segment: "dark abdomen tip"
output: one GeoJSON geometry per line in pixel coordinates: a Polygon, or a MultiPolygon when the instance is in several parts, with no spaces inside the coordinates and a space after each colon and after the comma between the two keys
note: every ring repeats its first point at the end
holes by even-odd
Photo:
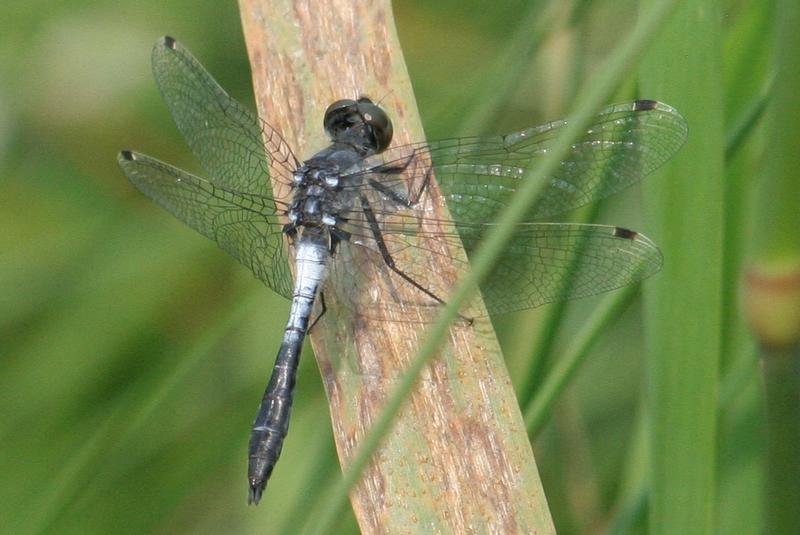
{"type": "Polygon", "coordinates": [[[248,504],[251,505],[258,505],[261,499],[264,490],[264,486],[258,483],[251,482],[249,487],[248,504]]]}

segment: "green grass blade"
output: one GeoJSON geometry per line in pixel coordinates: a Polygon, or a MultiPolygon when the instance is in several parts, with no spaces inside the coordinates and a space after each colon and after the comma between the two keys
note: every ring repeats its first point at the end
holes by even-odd
{"type": "MultiPolygon", "coordinates": [[[[509,102],[537,51],[557,17],[562,6],[555,3],[531,3],[524,19],[497,61],[495,69],[487,76],[485,85],[471,100],[470,113],[466,116],[456,132],[466,135],[472,135],[496,116],[501,106],[509,102]]],[[[566,8],[571,11],[575,7],[570,3],[566,8]]]]}
{"type": "MultiPolygon", "coordinates": [[[[239,297],[234,304],[224,312],[207,332],[193,344],[185,354],[176,356],[174,369],[157,377],[157,384],[136,384],[115,404],[110,406],[105,420],[97,425],[96,430],[87,440],[83,448],[71,457],[65,465],[53,476],[51,484],[29,506],[29,512],[20,514],[20,518],[33,518],[43,526],[54,526],[59,516],[64,514],[63,505],[73,503],[76,494],[93,475],[97,476],[96,469],[105,463],[114,466],[120,464],[120,458],[115,462],[110,461],[114,456],[130,452],[131,443],[145,425],[159,409],[169,394],[181,385],[191,371],[201,364],[203,359],[254,305],[254,297],[239,297]]],[[[103,471],[101,477],[109,477],[108,471],[103,471]]]]}
{"type": "Polygon", "coordinates": [[[666,261],[663,271],[645,289],[645,318],[648,329],[649,407],[651,442],[649,530],[653,533],[708,533],[712,531],[715,477],[717,385],[722,322],[724,185],[723,176],[724,141],[723,130],[722,30],[719,7],[716,2],[696,1],[684,2],[664,29],[642,65],[642,88],[650,97],[670,102],[684,114],[689,125],[688,143],[657,179],[649,181],[644,188],[648,218],[655,226],[651,236],[660,245],[666,261]]]}
{"type": "Polygon", "coordinates": [[[800,63],[797,52],[800,48],[800,4],[791,0],[777,0],[775,4],[774,68],[776,75],[774,87],[767,110],[765,163],[760,179],[755,223],[758,239],[744,283],[746,312],[757,341],[761,364],[766,412],[766,481],[764,496],[764,533],[788,533],[796,531],[800,523],[800,463],[798,459],[798,444],[800,440],[800,240],[797,235],[800,224],[800,181],[798,177],[800,162],[797,140],[800,136],[800,109],[797,105],[797,93],[800,89],[800,63]]]}
{"type": "Polygon", "coordinates": [[[596,341],[607,329],[610,325],[632,301],[637,292],[638,285],[630,285],[605,297],[602,303],[595,309],[582,328],[577,334],[565,354],[560,357],[531,401],[524,409],[524,417],[529,436],[535,437],[541,429],[551,412],[552,406],[573,378],[589,354],[590,350],[596,341]]]}

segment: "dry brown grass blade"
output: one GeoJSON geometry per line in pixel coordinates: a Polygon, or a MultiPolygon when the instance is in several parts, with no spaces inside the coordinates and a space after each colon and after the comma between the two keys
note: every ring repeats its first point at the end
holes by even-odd
{"type": "MultiPolygon", "coordinates": [[[[491,324],[484,318],[471,325],[455,325],[441,354],[431,363],[351,497],[362,532],[466,532],[476,528],[506,533],[554,531],[519,408],[491,324]]],[[[393,22],[390,2],[240,0],[240,8],[254,78],[256,98],[261,116],[283,133],[289,143],[302,157],[323,146],[321,119],[326,107],[334,100],[366,95],[382,102],[395,124],[395,144],[424,138],[413,94],[393,22]]],[[[393,387],[393,383],[375,375],[352,373],[352,369],[380,369],[396,375],[415,353],[423,329],[419,324],[371,321],[332,307],[310,336],[327,392],[339,456],[346,465],[393,387]]],[[[451,265],[434,268],[444,275],[452,271],[451,265]]]]}

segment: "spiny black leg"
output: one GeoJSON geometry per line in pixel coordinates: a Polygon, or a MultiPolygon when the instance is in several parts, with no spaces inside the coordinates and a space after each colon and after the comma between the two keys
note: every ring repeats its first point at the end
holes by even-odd
{"type": "Polygon", "coordinates": [[[294,244],[297,234],[297,225],[294,223],[288,223],[283,226],[282,231],[289,239],[290,243],[294,244]]]}
{"type": "Polygon", "coordinates": [[[373,188],[381,193],[396,203],[405,207],[409,207],[413,206],[410,200],[399,193],[385,186],[379,182],[373,179],[369,179],[369,183],[373,188]]]}
{"type": "Polygon", "coordinates": [[[381,234],[376,217],[369,204],[365,196],[361,195],[361,205],[371,231],[384,261],[387,266],[405,280],[440,304],[445,304],[443,300],[421,285],[412,278],[396,267],[395,262],[388,249],[381,234]]]}
{"type": "MultiPolygon", "coordinates": [[[[417,192],[408,196],[405,196],[391,189],[374,179],[368,181],[372,187],[383,194],[396,203],[409,208],[417,204],[428,186],[432,175],[432,167],[429,167],[424,179],[417,192]]],[[[408,167],[414,159],[416,155],[416,151],[413,152],[405,162],[399,165],[381,167],[374,170],[377,173],[395,175],[403,173],[408,167]]]]}
{"type": "Polygon", "coordinates": [[[335,254],[339,243],[343,241],[349,241],[352,234],[335,226],[330,228],[330,233],[329,250],[331,255],[335,254]]]}
{"type": "Polygon", "coordinates": [[[397,175],[403,173],[408,167],[411,162],[415,158],[416,154],[416,150],[415,148],[408,157],[405,162],[399,164],[391,165],[385,164],[374,169],[374,171],[389,175],[397,175]]]}
{"type": "Polygon", "coordinates": [[[322,310],[319,314],[313,321],[309,327],[308,326],[307,332],[310,332],[321,318],[323,317],[327,310],[323,291],[320,291],[320,302],[322,310]]]}

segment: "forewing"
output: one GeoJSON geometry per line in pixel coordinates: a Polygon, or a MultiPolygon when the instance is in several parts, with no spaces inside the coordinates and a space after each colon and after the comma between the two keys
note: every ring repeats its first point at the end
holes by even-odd
{"type": "MultiPolygon", "coordinates": [[[[466,224],[491,221],[510,201],[529,171],[541,157],[549,151],[569,120],[559,120],[503,136],[458,138],[396,147],[385,153],[383,162],[360,173],[357,183],[373,181],[395,196],[404,196],[412,201],[423,195],[432,170],[454,220],[466,224]]],[[[688,135],[685,119],[673,108],[657,101],[641,100],[611,106],[600,112],[581,138],[575,142],[557,169],[548,177],[541,195],[525,217],[527,221],[545,218],[572,210],[596,200],[605,198],[633,184],[665,163],[679,150],[688,135]]],[[[397,212],[397,201],[385,194],[377,211],[397,212]]]]}
{"type": "Polygon", "coordinates": [[[255,276],[280,295],[291,299],[292,291],[292,279],[281,232],[282,228],[276,217],[272,200],[255,194],[233,191],[142,154],[124,151],[118,157],[118,164],[130,181],[142,192],[185,223],[207,237],[216,241],[221,248],[233,256],[252,271],[255,276]]]}
{"type": "Polygon", "coordinates": [[[209,174],[216,185],[230,189],[283,200],[287,198],[295,165],[297,161],[283,138],[272,128],[227,94],[195,58],[175,40],[165,36],[155,44],[152,53],[152,68],[156,81],[175,122],[195,155],[209,174]],[[277,188],[273,195],[270,177],[274,180],[277,188]]]}

